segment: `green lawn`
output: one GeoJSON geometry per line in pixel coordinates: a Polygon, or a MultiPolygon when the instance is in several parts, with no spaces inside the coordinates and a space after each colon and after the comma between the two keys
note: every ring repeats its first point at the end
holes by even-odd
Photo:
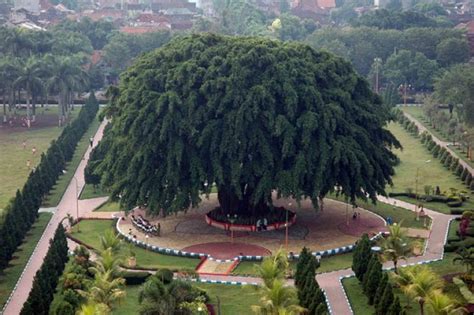
{"type": "Polygon", "coordinates": [[[27,234],[23,244],[19,246],[17,250],[14,254],[15,258],[10,261],[10,265],[0,275],[0,310],[8,298],[23,270],[42,234],[52,216],[52,213],[40,213],[39,217],[27,234]]]}
{"type": "Polygon", "coordinates": [[[448,234],[448,238],[460,237],[457,234],[458,229],[459,231],[460,221],[452,220],[450,224],[448,234]]]}
{"type": "Polygon", "coordinates": [[[108,196],[107,192],[103,191],[101,187],[99,186],[95,188],[90,184],[86,184],[83,189],[81,193],[80,198],[81,200],[85,199],[89,199],[93,198],[100,197],[108,196]]]}
{"type": "MultiPolygon", "coordinates": [[[[418,193],[424,193],[424,186],[429,185],[433,187],[439,186],[442,191],[446,191],[450,188],[455,188],[461,191],[466,190],[465,186],[453,173],[442,166],[438,159],[434,158],[418,139],[407,133],[399,124],[391,123],[389,129],[396,137],[405,149],[401,151],[397,149],[395,153],[399,156],[401,162],[395,169],[395,175],[393,179],[394,186],[388,191],[401,192],[405,192],[407,188],[411,188],[415,193],[418,186],[418,193]],[[418,172],[418,184],[415,177],[418,172]]],[[[445,204],[433,203],[426,203],[425,207],[445,213],[449,213],[449,208],[445,204]]],[[[470,201],[464,204],[462,208],[474,208],[474,203],[470,201]]],[[[408,198],[400,198],[415,204],[416,200],[408,198]]]]}
{"type": "MultiPolygon", "coordinates": [[[[217,297],[219,297],[221,308],[221,314],[224,315],[247,314],[251,314],[251,305],[258,304],[259,300],[257,291],[251,286],[243,286],[216,284],[194,283],[192,284],[208,292],[210,299],[210,303],[213,304],[217,314],[217,297]]],[[[113,310],[112,315],[131,315],[138,314],[138,297],[141,286],[137,285],[132,286],[127,286],[126,291],[127,295],[124,301],[113,310]]]]}
{"type": "MultiPolygon", "coordinates": [[[[384,218],[391,217],[393,222],[400,223],[403,219],[403,226],[413,228],[424,228],[424,225],[422,221],[417,221],[413,211],[403,208],[381,202],[379,202],[375,205],[370,201],[366,202],[362,200],[358,200],[357,204],[361,207],[377,214],[384,218]]],[[[336,197],[334,194],[328,197],[337,200],[345,202],[343,197],[336,197]]]]}
{"type": "MultiPolygon", "coordinates": [[[[367,298],[363,293],[359,281],[354,277],[343,280],[343,285],[355,315],[374,314],[374,307],[367,304],[367,298]]],[[[463,271],[462,265],[457,264],[453,264],[453,258],[457,255],[453,253],[445,253],[444,259],[440,261],[431,263],[428,265],[440,276],[463,271]]],[[[419,314],[419,308],[415,302],[411,302],[410,306],[407,310],[407,315],[415,315],[419,314]]],[[[407,298],[401,294],[403,293],[396,290],[395,293],[399,295],[402,306],[406,305],[407,298]]]]}
{"type": "MultiPolygon", "coordinates": [[[[454,141],[445,131],[433,128],[424,114],[421,107],[402,107],[402,110],[410,114],[427,128],[429,132],[430,132],[439,139],[443,141],[450,142],[454,141]]],[[[474,167],[474,161],[469,160],[467,156],[466,152],[462,152],[457,146],[451,146],[450,148],[455,152],[457,156],[466,162],[471,166],[474,167]]],[[[445,110],[447,114],[450,111],[445,110]]],[[[456,110],[453,114],[456,115],[456,110]]]]}
{"type": "Polygon", "coordinates": [[[111,212],[116,212],[121,211],[120,206],[120,205],[118,202],[108,201],[106,202],[94,210],[94,211],[111,212]]]}
{"type": "MultiPolygon", "coordinates": [[[[21,189],[27,178],[30,172],[26,164],[29,159],[31,162],[31,167],[35,167],[39,163],[41,154],[47,150],[51,141],[59,136],[63,129],[55,126],[39,128],[32,127],[31,129],[23,128],[16,128],[12,132],[0,128],[0,164],[2,168],[0,172],[0,211],[6,206],[8,201],[14,196],[17,189],[21,189]],[[35,155],[32,154],[32,149],[34,145],[37,150],[35,155]],[[26,148],[23,149],[22,141],[26,141],[26,148]]],[[[54,107],[44,113],[45,116],[57,116],[57,111],[54,107]]],[[[38,120],[42,119],[42,109],[37,109],[37,113],[38,120]]],[[[78,111],[74,111],[71,116],[74,117],[78,111]]]]}
{"type": "Polygon", "coordinates": [[[67,164],[66,169],[66,174],[61,175],[54,186],[51,190],[48,196],[44,202],[44,206],[56,206],[61,199],[69,183],[73,180],[73,176],[85,153],[89,145],[89,138],[94,136],[100,124],[99,120],[97,118],[93,120],[88,129],[81,139],[76,147],[72,160],[67,164]]]}
{"type": "MultiPolygon", "coordinates": [[[[350,268],[352,264],[352,253],[347,253],[345,254],[335,255],[327,257],[321,259],[320,267],[317,269],[317,273],[323,273],[338,270],[350,268]]],[[[259,264],[259,262],[243,261],[238,264],[238,265],[232,272],[233,275],[246,275],[255,276],[255,264],[259,264]]],[[[295,272],[297,261],[290,261],[290,268],[295,272]]]]}
{"type": "MultiPolygon", "coordinates": [[[[164,268],[168,268],[173,270],[182,269],[190,269],[194,270],[200,260],[196,258],[188,258],[169,255],[165,255],[157,253],[137,247],[135,247],[134,250],[136,254],[137,264],[137,268],[151,268],[155,269],[164,268]]],[[[100,247],[100,243],[99,239],[105,230],[110,229],[114,229],[114,220],[84,220],[79,223],[80,233],[77,232],[77,225],[73,229],[72,236],[94,248],[99,249],[100,247]]],[[[128,251],[128,242],[123,250],[127,253],[128,251]]]]}

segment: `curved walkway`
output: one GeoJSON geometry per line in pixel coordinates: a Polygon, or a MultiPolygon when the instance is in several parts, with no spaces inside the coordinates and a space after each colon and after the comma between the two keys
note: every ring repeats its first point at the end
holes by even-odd
{"type": "Polygon", "coordinates": [[[474,168],[469,164],[461,158],[459,157],[457,153],[450,149],[450,148],[448,144],[450,143],[448,142],[443,141],[438,138],[431,132],[419,121],[411,115],[409,113],[403,112],[405,116],[417,126],[420,134],[426,131],[427,133],[431,135],[434,142],[447,150],[453,157],[457,157],[459,159],[459,163],[465,168],[472,174],[474,175],[474,168]]]}
{"type": "MultiPolygon", "coordinates": [[[[404,266],[413,264],[430,262],[436,260],[442,259],[444,254],[444,246],[450,221],[457,216],[443,214],[432,210],[425,209],[425,213],[432,218],[432,226],[429,238],[427,239],[424,254],[420,256],[412,257],[400,264],[400,266],[404,266]]],[[[344,289],[340,280],[345,277],[355,275],[350,268],[342,270],[321,274],[316,277],[319,284],[326,292],[332,313],[338,315],[348,315],[353,314],[344,289]]],[[[409,210],[414,211],[413,205],[409,203],[395,199],[379,196],[378,201],[390,204],[396,202],[398,206],[409,210]]],[[[393,262],[386,262],[383,267],[388,269],[393,268],[393,262]]]]}
{"type": "MultiPolygon", "coordinates": [[[[74,218],[76,215],[76,199],[78,194],[76,191],[76,183],[72,180],[69,184],[57,208],[43,234],[35,250],[29,260],[12,293],[11,298],[4,308],[4,315],[15,315],[19,314],[27,298],[32,287],[34,276],[41,266],[48,250],[49,242],[53,237],[57,227],[69,212],[74,218]]],[[[74,175],[77,180],[78,191],[81,191],[85,184],[84,175],[84,169],[87,163],[91,150],[90,146],[86,152],[74,175]]],[[[105,119],[99,127],[94,137],[94,146],[98,143],[102,137],[107,122],[105,119]]],[[[91,211],[88,207],[96,207],[97,200],[89,203],[80,202],[79,209],[81,213],[91,211]]]]}

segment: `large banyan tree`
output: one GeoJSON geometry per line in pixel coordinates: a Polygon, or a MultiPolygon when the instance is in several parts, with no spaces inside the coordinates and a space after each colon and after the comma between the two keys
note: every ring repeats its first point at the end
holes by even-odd
{"type": "Polygon", "coordinates": [[[390,118],[389,111],[371,91],[366,81],[356,74],[349,62],[325,52],[319,52],[301,43],[287,43],[259,38],[226,37],[208,34],[177,38],[162,48],[142,56],[121,77],[120,87],[114,93],[109,110],[112,115],[112,124],[94,154],[88,171],[100,175],[102,183],[124,206],[147,205],[151,211],[168,213],[199,205],[203,194],[209,194],[213,186],[217,187],[220,206],[224,213],[243,213],[258,215],[272,208],[272,191],[280,197],[311,198],[316,208],[318,199],[337,188],[352,200],[359,197],[375,199],[377,194],[384,194],[385,185],[390,184],[396,157],[390,150],[392,146],[398,146],[397,140],[384,127],[390,118]]]}

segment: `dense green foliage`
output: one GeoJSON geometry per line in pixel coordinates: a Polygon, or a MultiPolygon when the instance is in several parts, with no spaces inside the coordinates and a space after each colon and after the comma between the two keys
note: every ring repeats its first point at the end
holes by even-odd
{"type": "Polygon", "coordinates": [[[352,269],[359,280],[362,280],[364,276],[367,271],[367,266],[368,258],[370,258],[371,250],[371,242],[367,234],[364,234],[360,240],[357,243],[353,252],[353,258],[352,269]]]}
{"type": "Polygon", "coordinates": [[[110,37],[114,34],[115,28],[112,22],[110,22],[104,19],[101,19],[97,21],[93,21],[89,18],[85,17],[78,22],[67,19],[64,20],[59,24],[54,27],[55,30],[59,31],[66,31],[78,33],[83,35],[87,37],[90,41],[94,49],[99,50],[103,48],[107,43],[110,37]]]}
{"type": "Polygon", "coordinates": [[[308,314],[319,315],[327,314],[327,307],[324,294],[320,288],[316,280],[316,271],[319,266],[319,263],[313,255],[304,247],[300,254],[295,275],[295,285],[297,289],[299,302],[301,306],[307,309],[308,314]]]}
{"type": "Polygon", "coordinates": [[[115,112],[111,128],[100,145],[110,147],[95,171],[102,175],[103,184],[127,207],[145,203],[155,212],[162,208],[166,214],[199,204],[201,192],[210,193],[212,182],[218,186],[220,206],[228,213],[237,211],[255,213],[271,205],[271,191],[276,190],[280,196],[300,199],[310,197],[316,207],[318,198],[334,190],[336,185],[341,187],[341,192],[353,200],[357,197],[375,199],[376,194],[384,193],[385,184],[390,183],[395,158],[389,147],[399,145],[395,138],[383,127],[390,118],[389,111],[370,90],[365,80],[359,77],[347,62],[324,52],[317,52],[307,46],[295,43],[284,43],[255,38],[236,38],[213,35],[195,35],[174,40],[164,48],[140,58],[122,77],[119,95],[113,105],[115,112]]]}
{"type": "Polygon", "coordinates": [[[66,126],[57,140],[52,142],[46,153],[42,155],[41,160],[37,168],[32,171],[22,190],[18,190],[15,197],[10,202],[5,209],[0,225],[0,270],[4,269],[7,265],[16,249],[21,243],[24,237],[37,217],[38,210],[44,198],[55,183],[64,168],[66,162],[70,161],[73,155],[76,146],[79,141],[98,111],[98,103],[92,92],[91,96],[84,107],[81,110],[77,118],[70,125],[66,126]]]}
{"type": "Polygon", "coordinates": [[[57,229],[54,238],[50,241],[50,245],[48,251],[41,267],[36,274],[34,279],[33,286],[30,292],[27,300],[22,308],[21,315],[39,314],[44,315],[48,314],[51,302],[53,301],[54,292],[59,278],[63,271],[68,258],[68,249],[65,231],[61,223],[57,229]]]}

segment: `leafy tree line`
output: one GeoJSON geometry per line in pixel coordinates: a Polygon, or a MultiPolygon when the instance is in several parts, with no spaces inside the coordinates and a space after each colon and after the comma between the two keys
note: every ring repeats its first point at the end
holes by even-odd
{"type": "Polygon", "coordinates": [[[283,197],[292,196],[299,200],[309,197],[317,207],[318,200],[337,186],[350,198],[374,198],[390,182],[395,158],[388,147],[398,145],[396,139],[383,127],[391,115],[370,90],[365,80],[356,75],[348,63],[327,53],[317,52],[307,46],[296,43],[285,43],[256,38],[236,38],[207,34],[179,38],[162,48],[140,58],[122,77],[121,84],[112,106],[114,110],[112,125],[97,150],[104,153],[104,158],[90,171],[102,177],[102,184],[111,189],[113,197],[119,198],[125,207],[138,204],[147,204],[151,211],[169,213],[182,210],[199,203],[201,193],[209,194],[213,183],[217,184],[219,203],[224,212],[242,212],[253,216],[270,211],[272,207],[271,192],[275,190],[283,197]]]}
{"type": "Polygon", "coordinates": [[[58,280],[61,275],[68,260],[68,248],[66,236],[64,228],[60,223],[52,240],[50,240],[50,245],[48,251],[40,268],[37,272],[34,279],[32,288],[24,305],[21,311],[20,315],[29,315],[38,314],[45,315],[49,314],[49,307],[54,295],[55,290],[58,280]]]}
{"type": "Polygon", "coordinates": [[[16,195],[5,208],[0,219],[0,271],[6,268],[14,253],[30,229],[38,214],[38,209],[64,168],[67,162],[71,160],[76,146],[94,118],[98,110],[98,103],[92,92],[91,96],[74,121],[65,127],[58,139],[53,141],[45,154],[42,154],[40,163],[30,174],[22,190],[17,190],[16,195]]]}
{"type": "Polygon", "coordinates": [[[403,30],[391,30],[363,27],[354,28],[324,28],[316,31],[306,38],[306,42],[315,48],[328,50],[351,61],[358,72],[365,76],[373,75],[374,58],[381,58],[383,63],[381,71],[387,73],[389,77],[381,76],[382,80],[391,81],[396,85],[407,83],[414,85],[418,88],[432,88],[432,82],[440,67],[447,67],[457,63],[466,62],[469,56],[469,47],[462,31],[453,29],[425,28],[411,28],[403,30]],[[423,81],[428,82],[423,85],[423,81]]]}
{"type": "Polygon", "coordinates": [[[3,122],[7,121],[9,116],[16,114],[16,108],[26,100],[27,112],[27,121],[28,127],[35,119],[35,114],[37,103],[42,105],[48,102],[51,97],[55,97],[59,105],[59,124],[64,123],[72,108],[74,94],[89,90],[89,77],[84,68],[88,63],[92,48],[90,41],[86,36],[76,32],[57,30],[37,32],[16,28],[11,29],[2,27],[0,31],[0,39],[4,44],[0,49],[0,93],[3,104],[3,122]]]}

